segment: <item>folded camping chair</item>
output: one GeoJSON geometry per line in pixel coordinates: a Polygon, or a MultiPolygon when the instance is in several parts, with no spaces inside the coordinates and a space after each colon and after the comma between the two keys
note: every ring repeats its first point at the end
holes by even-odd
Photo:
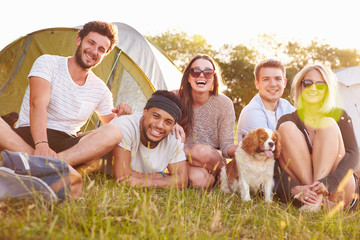
{"type": "Polygon", "coordinates": [[[64,161],[55,158],[29,155],[22,153],[5,150],[1,152],[4,161],[3,165],[0,169],[0,199],[15,198],[32,198],[41,197],[47,200],[54,202],[65,199],[69,194],[69,187],[70,183],[69,176],[68,164],[64,161]]]}

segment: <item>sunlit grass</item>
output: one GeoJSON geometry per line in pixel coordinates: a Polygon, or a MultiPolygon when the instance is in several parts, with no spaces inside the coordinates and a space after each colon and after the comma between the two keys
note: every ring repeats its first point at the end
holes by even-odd
{"type": "Polygon", "coordinates": [[[237,194],[225,194],[216,189],[209,191],[190,188],[184,190],[144,188],[139,189],[121,185],[101,174],[94,174],[84,178],[85,185],[83,199],[63,202],[52,207],[38,201],[13,201],[0,203],[0,239],[360,239],[359,211],[334,213],[330,218],[326,212],[312,213],[302,213],[293,207],[278,203],[266,204],[257,196],[251,203],[243,203],[237,194]]]}

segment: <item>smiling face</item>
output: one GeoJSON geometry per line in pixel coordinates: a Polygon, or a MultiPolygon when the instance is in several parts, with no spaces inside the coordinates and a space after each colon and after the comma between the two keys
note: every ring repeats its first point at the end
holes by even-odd
{"type": "Polygon", "coordinates": [[[140,124],[140,139],[143,145],[147,147],[150,142],[150,148],[155,148],[160,141],[164,138],[167,137],[175,123],[174,118],[167,112],[158,108],[154,107],[149,109],[144,109],[142,118],[140,124]]]}
{"type": "MultiPolygon", "coordinates": [[[[325,96],[326,91],[326,87],[322,89],[320,89],[316,88],[315,84],[313,84],[305,88],[302,84],[302,93],[301,93],[304,103],[313,104],[322,104],[322,102],[325,96]]],[[[313,82],[314,83],[321,82],[326,83],[322,76],[320,72],[314,69],[312,70],[311,70],[305,74],[303,80],[309,80],[313,82]]]]}
{"type": "Polygon", "coordinates": [[[76,61],[80,67],[86,70],[89,70],[94,67],[98,65],[106,55],[107,51],[110,46],[110,41],[107,37],[100,34],[96,32],[91,32],[82,39],[79,36],[77,39],[77,43],[78,47],[76,51],[75,56],[76,61]]]}
{"type": "MultiPolygon", "coordinates": [[[[212,88],[214,81],[214,76],[213,74],[210,78],[206,78],[202,72],[198,77],[191,76],[193,75],[190,72],[188,79],[189,84],[191,85],[192,91],[197,92],[210,92],[212,88]]],[[[191,66],[191,68],[197,69],[202,71],[206,70],[209,71],[215,71],[211,62],[205,59],[201,59],[195,60],[191,66]]]]}
{"type": "Polygon", "coordinates": [[[287,79],[283,76],[284,74],[280,68],[268,67],[264,67],[260,69],[258,79],[255,79],[255,85],[259,92],[259,94],[263,102],[266,109],[269,110],[274,111],[277,103],[279,99],[282,95],[286,86],[287,79]]]}

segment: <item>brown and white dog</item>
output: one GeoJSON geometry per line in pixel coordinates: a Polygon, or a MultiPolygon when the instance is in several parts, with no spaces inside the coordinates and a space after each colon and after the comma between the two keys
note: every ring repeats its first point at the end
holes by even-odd
{"type": "Polygon", "coordinates": [[[220,178],[221,183],[220,187],[223,192],[228,192],[233,191],[241,194],[242,201],[251,201],[250,190],[263,190],[264,192],[266,202],[272,202],[272,192],[274,184],[273,176],[274,168],[274,158],[278,158],[280,154],[280,136],[277,131],[263,128],[259,128],[250,131],[239,145],[236,150],[234,159],[221,169],[220,178]]]}

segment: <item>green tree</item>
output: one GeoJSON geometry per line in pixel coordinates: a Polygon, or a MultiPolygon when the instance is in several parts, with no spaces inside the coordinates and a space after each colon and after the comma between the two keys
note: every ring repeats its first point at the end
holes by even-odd
{"type": "Polygon", "coordinates": [[[169,30],[157,36],[147,36],[146,38],[150,41],[155,44],[167,54],[170,59],[174,61],[174,62],[179,68],[182,71],[188,63],[195,55],[200,54],[207,54],[213,57],[218,53],[214,50],[213,50],[211,45],[207,43],[207,42],[203,36],[197,34],[190,36],[184,32],[180,32],[173,30],[169,30]]]}
{"type": "Polygon", "coordinates": [[[340,65],[335,67],[337,68],[336,69],[345,67],[358,66],[360,65],[360,54],[358,50],[354,49],[337,49],[337,53],[338,60],[340,63],[340,65]]]}
{"type": "Polygon", "coordinates": [[[321,63],[328,66],[333,70],[345,67],[360,65],[360,55],[357,49],[340,49],[315,40],[306,45],[294,40],[288,41],[281,39],[274,34],[267,34],[259,35],[257,39],[253,40],[249,46],[241,45],[231,46],[226,44],[218,51],[214,50],[202,35],[195,35],[191,36],[183,32],[169,30],[157,36],[147,36],[148,40],[155,44],[166,53],[182,71],[187,63],[196,55],[201,53],[210,55],[218,62],[222,70],[223,83],[225,84],[223,93],[229,97],[233,101],[237,117],[243,107],[247,104],[257,92],[254,83],[253,69],[256,63],[266,58],[273,57],[283,62],[287,68],[287,75],[288,83],[283,95],[283,97],[291,101],[290,93],[291,83],[294,76],[299,71],[308,63],[321,63]]]}
{"type": "Polygon", "coordinates": [[[341,49],[328,45],[330,44],[321,43],[313,39],[309,45],[304,46],[297,42],[288,42],[286,49],[286,53],[291,60],[288,64],[291,68],[295,70],[294,73],[302,69],[306,64],[311,63],[320,63],[330,67],[333,70],[339,69],[341,68],[360,65],[360,57],[359,52],[355,49],[341,49]]]}
{"type": "Polygon", "coordinates": [[[243,45],[239,45],[232,47],[228,45],[224,45],[220,52],[227,52],[227,58],[225,61],[221,59],[216,59],[222,69],[222,73],[223,81],[226,85],[226,89],[223,93],[226,95],[233,101],[236,114],[238,116],[243,107],[247,104],[256,93],[257,91],[254,84],[254,79],[253,72],[255,60],[257,55],[255,51],[250,49],[243,45]]]}

